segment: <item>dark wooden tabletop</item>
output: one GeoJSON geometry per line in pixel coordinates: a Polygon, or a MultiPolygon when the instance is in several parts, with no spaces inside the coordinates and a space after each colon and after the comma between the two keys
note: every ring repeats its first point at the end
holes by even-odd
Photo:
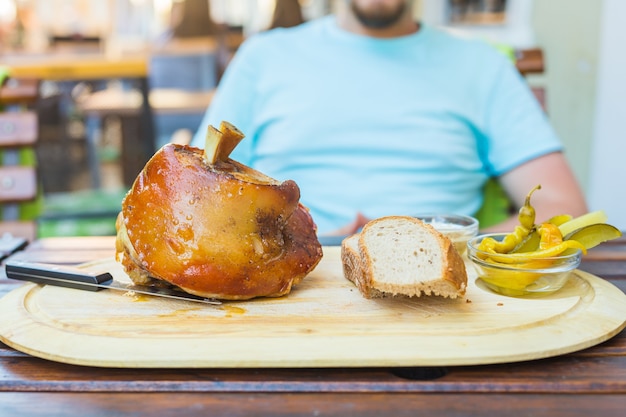
{"type": "MultiPolygon", "coordinates": [[[[326,416],[330,415],[401,416],[429,415],[442,416],[623,416],[626,412],[626,330],[609,340],[589,349],[553,358],[508,364],[430,368],[248,369],[124,369],[77,366],[44,360],[20,352],[0,343],[0,416],[62,416],[217,415],[326,416]]],[[[73,264],[113,256],[114,240],[110,237],[54,238],[37,241],[11,256],[16,259],[44,262],[73,264]]],[[[608,280],[626,292],[626,237],[594,248],[585,256],[581,269],[608,280]]],[[[23,283],[6,279],[3,267],[0,273],[0,297],[23,283]]]]}

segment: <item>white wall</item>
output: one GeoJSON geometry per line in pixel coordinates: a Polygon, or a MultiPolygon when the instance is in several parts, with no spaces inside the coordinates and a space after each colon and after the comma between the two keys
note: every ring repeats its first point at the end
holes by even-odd
{"type": "Polygon", "coordinates": [[[626,55],[625,51],[626,37],[626,26],[623,21],[626,14],[626,0],[604,0],[603,4],[600,39],[595,119],[589,178],[588,200],[591,210],[603,209],[607,212],[610,223],[626,231],[626,55]]]}
{"type": "Polygon", "coordinates": [[[593,132],[598,74],[600,35],[603,6],[603,0],[542,0],[535,2],[533,24],[537,45],[544,50],[545,72],[541,75],[546,91],[546,105],[549,118],[565,147],[565,155],[586,195],[589,188],[590,158],[593,132]]]}

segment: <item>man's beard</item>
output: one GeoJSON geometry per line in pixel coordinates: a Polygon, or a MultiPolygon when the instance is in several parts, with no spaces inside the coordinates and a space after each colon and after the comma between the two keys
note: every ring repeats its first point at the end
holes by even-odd
{"type": "Polygon", "coordinates": [[[350,7],[352,11],[361,24],[370,29],[383,29],[391,26],[399,20],[405,11],[407,3],[405,1],[398,4],[397,8],[390,10],[383,9],[369,10],[364,10],[358,7],[358,6],[354,1],[350,1],[350,7]]]}

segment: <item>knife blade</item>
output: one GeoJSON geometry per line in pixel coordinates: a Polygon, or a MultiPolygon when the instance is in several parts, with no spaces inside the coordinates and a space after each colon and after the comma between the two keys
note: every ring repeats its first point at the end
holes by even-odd
{"type": "Polygon", "coordinates": [[[174,289],[126,283],[115,280],[111,274],[107,272],[95,273],[71,266],[51,264],[10,260],[5,263],[5,269],[7,277],[13,279],[89,291],[98,291],[102,289],[107,289],[126,292],[132,292],[145,295],[163,297],[181,300],[198,302],[215,305],[221,305],[219,300],[205,298],[174,289]]]}

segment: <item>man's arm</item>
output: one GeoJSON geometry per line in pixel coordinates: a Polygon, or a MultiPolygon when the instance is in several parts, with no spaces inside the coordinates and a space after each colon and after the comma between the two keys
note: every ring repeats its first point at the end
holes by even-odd
{"type": "MultiPolygon", "coordinates": [[[[536,211],[536,224],[559,214],[569,214],[575,217],[586,213],[588,209],[584,196],[573,173],[570,168],[564,155],[560,152],[553,152],[527,162],[502,175],[499,180],[516,208],[521,207],[524,203],[525,198],[529,191],[539,184],[542,188],[533,193],[531,203],[536,211]]],[[[511,231],[519,224],[516,214],[504,222],[482,230],[487,232],[504,231],[511,231]]]]}

